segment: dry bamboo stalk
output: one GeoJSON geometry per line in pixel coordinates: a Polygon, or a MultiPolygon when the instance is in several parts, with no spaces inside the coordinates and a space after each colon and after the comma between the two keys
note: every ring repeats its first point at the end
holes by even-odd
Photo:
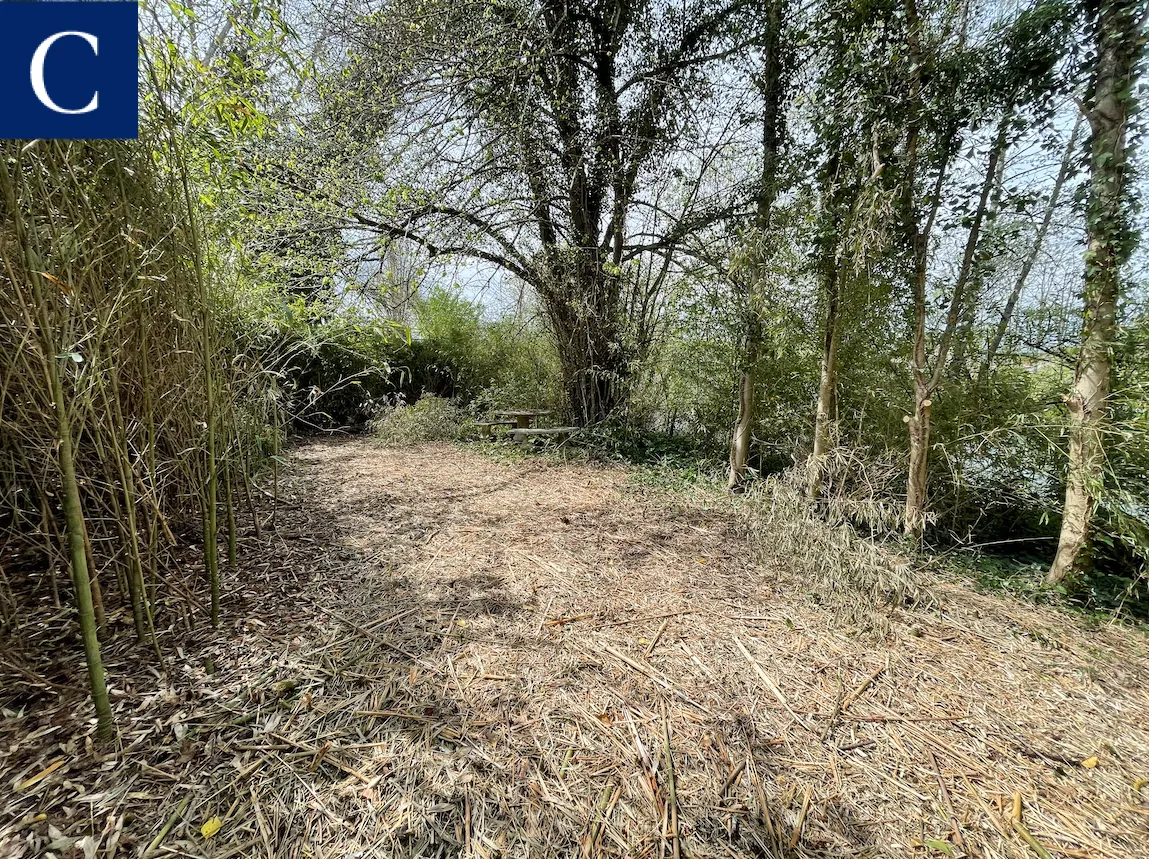
{"type": "Polygon", "coordinates": [[[653,638],[651,640],[644,654],[644,659],[649,659],[662,636],[670,620],[669,616],[668,618],[664,619],[653,638]]]}
{"type": "Polygon", "coordinates": [[[812,787],[807,786],[804,793],[803,802],[794,827],[788,846],[789,850],[794,850],[797,846],[801,838],[811,801],[812,793],[812,787]]]}
{"type": "Polygon", "coordinates": [[[664,747],[667,769],[668,807],[669,820],[672,834],[672,859],[681,859],[681,837],[679,827],[679,815],[675,774],[668,719],[664,708],[662,720],[664,747]]]}
{"type": "Polygon", "coordinates": [[[146,859],[150,855],[161,845],[173,828],[183,817],[191,798],[188,794],[182,801],[173,814],[169,817],[159,833],[155,837],[141,855],[141,859],[146,859]]]}
{"type": "Polygon", "coordinates": [[[804,728],[812,731],[793,710],[782,693],[749,652],[738,637],[734,635],[734,641],[738,648],[750,663],[763,683],[795,721],[804,728]]]}

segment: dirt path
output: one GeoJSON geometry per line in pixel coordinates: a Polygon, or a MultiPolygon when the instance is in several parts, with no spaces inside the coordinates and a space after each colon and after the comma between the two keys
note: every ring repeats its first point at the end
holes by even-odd
{"type": "MultiPolygon", "coordinates": [[[[1025,607],[942,585],[940,611],[893,611],[890,635],[880,643],[834,622],[785,573],[757,567],[729,512],[633,493],[620,470],[553,465],[538,459],[510,463],[446,446],[391,450],[356,441],[297,449],[277,534],[266,548],[248,547],[250,575],[283,586],[251,590],[232,611],[233,627],[185,653],[170,687],[126,684],[120,711],[138,714],[124,737],[125,756],[86,780],[64,767],[18,797],[13,808],[25,818],[89,798],[103,856],[117,831],[121,854],[136,855],[186,799],[186,810],[154,855],[327,857],[456,856],[830,856],[1031,856],[1035,849],[1009,820],[1017,792],[1026,834],[1054,857],[1149,857],[1149,789],[1133,789],[1149,772],[1149,662],[1144,635],[1117,627],[1083,631],[1057,612],[1025,607]],[[216,815],[224,825],[209,841],[199,827],[216,815]]],[[[13,830],[12,851],[44,847],[42,821],[13,830]]],[[[18,784],[59,753],[50,749],[13,777],[18,784]]]]}

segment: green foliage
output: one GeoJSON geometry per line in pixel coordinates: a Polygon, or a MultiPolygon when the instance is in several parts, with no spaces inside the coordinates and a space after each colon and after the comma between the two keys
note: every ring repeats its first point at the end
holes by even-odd
{"type": "Polygon", "coordinates": [[[1114,372],[1110,394],[1111,419],[1104,436],[1106,456],[1105,482],[1100,492],[1094,551],[1098,565],[1138,578],[1142,588],[1149,579],[1149,313],[1142,309],[1134,318],[1114,352],[1114,372]]]}
{"type": "Polygon", "coordinates": [[[558,364],[552,341],[535,321],[514,313],[495,320],[482,319],[480,305],[463,297],[458,290],[439,286],[414,303],[417,336],[426,349],[435,355],[441,372],[449,385],[438,393],[475,403],[482,408],[512,407],[516,406],[547,407],[561,411],[563,407],[558,364]]]}
{"type": "Polygon", "coordinates": [[[383,317],[369,306],[333,307],[330,303],[270,291],[234,308],[238,326],[255,335],[253,348],[277,379],[277,395],[295,430],[302,433],[341,428],[361,428],[386,405],[414,403],[425,396],[450,398],[482,408],[536,405],[562,409],[554,349],[544,334],[514,315],[490,321],[481,318],[478,305],[464,299],[457,291],[438,286],[413,302],[414,330],[383,317]]]}
{"type": "Polygon", "coordinates": [[[406,346],[405,332],[397,326],[350,311],[333,315],[323,306],[297,299],[270,310],[262,325],[268,330],[263,347],[266,361],[275,367],[284,408],[298,432],[363,426],[389,396],[399,391],[399,374],[393,362],[406,346]]]}
{"type": "Polygon", "coordinates": [[[416,445],[436,442],[457,441],[474,435],[474,420],[468,411],[454,401],[428,394],[412,405],[399,404],[383,407],[371,423],[371,429],[375,437],[384,444],[390,446],[416,445]]]}
{"type": "Polygon", "coordinates": [[[1091,618],[1106,619],[1115,615],[1136,623],[1149,624],[1149,582],[1144,577],[1134,578],[1097,571],[1091,576],[1052,586],[1044,585],[1043,580],[1049,561],[1037,551],[1041,543],[1030,543],[1024,551],[1007,554],[992,550],[1007,548],[1002,546],[974,549],[946,558],[946,567],[951,573],[974,581],[978,588],[986,592],[1001,593],[1039,605],[1052,605],[1082,613],[1091,618]]]}

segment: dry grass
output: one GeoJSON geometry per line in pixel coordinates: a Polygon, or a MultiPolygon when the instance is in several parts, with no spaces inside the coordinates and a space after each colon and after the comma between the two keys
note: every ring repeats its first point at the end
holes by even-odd
{"type": "MultiPolygon", "coordinates": [[[[890,608],[886,637],[878,643],[810,601],[792,572],[752,561],[735,515],[631,493],[621,471],[529,461],[508,464],[446,446],[387,450],[361,441],[300,448],[278,530],[268,546],[245,542],[244,583],[226,611],[233,624],[217,636],[186,642],[166,681],[139,669],[112,695],[125,730],[118,755],[94,757],[72,693],[5,669],[0,764],[10,794],[0,821],[0,854],[41,857],[57,832],[56,850],[97,856],[138,855],[171,823],[151,855],[352,857],[385,856],[939,856],[1020,857],[1038,855],[1124,859],[1149,856],[1149,789],[1133,789],[1149,772],[1149,659],[1144,635],[1119,626],[1084,631],[1070,617],[935,583],[940,608],[890,608]],[[224,825],[209,841],[199,827],[215,815],[224,825]]],[[[113,650],[108,661],[128,662],[131,652],[113,650]]]]}

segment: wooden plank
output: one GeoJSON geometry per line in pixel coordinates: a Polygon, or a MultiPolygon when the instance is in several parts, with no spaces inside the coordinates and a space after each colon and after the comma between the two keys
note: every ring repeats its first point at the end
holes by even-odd
{"type": "Polygon", "coordinates": [[[567,434],[568,435],[578,431],[579,427],[556,427],[552,428],[517,428],[507,431],[517,437],[522,436],[526,437],[567,434]]]}
{"type": "Polygon", "coordinates": [[[524,445],[528,443],[531,438],[560,437],[568,437],[580,428],[574,427],[555,427],[553,428],[512,428],[507,430],[507,434],[513,437],[514,442],[524,445]]]}

